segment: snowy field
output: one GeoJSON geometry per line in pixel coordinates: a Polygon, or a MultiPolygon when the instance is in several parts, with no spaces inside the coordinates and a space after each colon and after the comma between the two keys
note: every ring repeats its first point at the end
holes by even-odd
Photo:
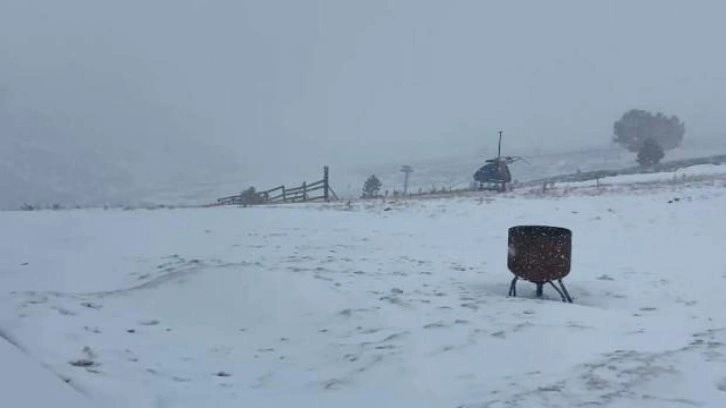
{"type": "Polygon", "coordinates": [[[626,175],[621,175],[609,177],[604,177],[599,180],[592,180],[580,182],[562,182],[557,184],[577,188],[584,187],[622,185],[636,185],[636,187],[641,187],[645,184],[653,184],[658,185],[667,182],[675,184],[691,181],[718,178],[726,176],[726,165],[722,165],[704,164],[682,168],[674,171],[626,175]]]}
{"type": "Polygon", "coordinates": [[[0,406],[7,407],[213,407],[428,407],[505,408],[598,406],[609,407],[725,407],[726,398],[726,177],[712,177],[636,187],[574,190],[566,195],[507,194],[393,202],[363,202],[275,207],[118,211],[0,212],[0,406]],[[521,224],[549,224],[573,229],[573,268],[565,280],[575,304],[563,304],[555,293],[545,288],[545,299],[534,299],[534,285],[520,282],[518,299],[506,297],[511,276],[506,266],[508,227],[521,224]]]}

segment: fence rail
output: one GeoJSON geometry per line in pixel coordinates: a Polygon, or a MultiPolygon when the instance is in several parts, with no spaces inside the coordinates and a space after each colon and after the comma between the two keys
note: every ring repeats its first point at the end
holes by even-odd
{"type": "Polygon", "coordinates": [[[315,201],[321,200],[326,202],[332,199],[338,199],[329,182],[329,167],[325,165],[324,170],[323,179],[310,183],[304,182],[299,186],[291,188],[287,188],[283,185],[259,192],[244,192],[238,195],[223,197],[217,200],[217,205],[251,205],[266,204],[295,203],[315,201]]]}

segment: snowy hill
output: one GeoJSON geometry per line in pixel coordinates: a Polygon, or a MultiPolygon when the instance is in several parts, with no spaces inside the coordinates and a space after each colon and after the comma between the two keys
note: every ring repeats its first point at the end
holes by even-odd
{"type": "MultiPolygon", "coordinates": [[[[620,147],[612,145],[571,151],[547,152],[532,150],[504,152],[507,154],[523,156],[527,161],[512,165],[513,178],[521,182],[574,173],[578,171],[615,170],[628,168],[636,165],[635,154],[628,152],[620,147]]],[[[484,164],[484,160],[496,156],[496,150],[490,148],[479,151],[433,160],[412,161],[415,171],[411,178],[411,191],[416,192],[419,188],[426,192],[434,188],[451,187],[455,189],[469,187],[474,172],[484,164]]],[[[402,190],[403,175],[400,171],[400,163],[356,169],[348,175],[352,195],[359,194],[359,187],[364,179],[372,173],[376,173],[383,180],[384,190],[402,190]]],[[[726,154],[726,145],[722,139],[688,141],[681,147],[668,153],[665,159],[667,161],[726,154]]]]}
{"type": "MultiPolygon", "coordinates": [[[[565,407],[593,405],[611,407],[721,407],[726,399],[726,315],[722,312],[726,278],[723,252],[726,227],[726,176],[721,166],[697,171],[701,178],[609,180],[608,187],[597,190],[590,185],[544,194],[531,190],[497,196],[476,194],[432,200],[293,205],[276,207],[119,211],[0,212],[0,331],[15,341],[34,362],[15,360],[21,367],[42,366],[69,382],[66,391],[98,407],[341,407],[565,407]],[[532,284],[520,283],[520,298],[505,297],[512,276],[506,267],[507,227],[530,223],[565,226],[573,230],[573,269],[565,281],[576,303],[562,304],[555,293],[545,290],[546,299],[535,299],[532,284]]],[[[0,392],[8,406],[47,406],[22,393],[7,393],[17,385],[1,381],[0,392]]],[[[3,364],[2,378],[12,377],[18,368],[3,364]]],[[[2,344],[3,357],[18,354],[2,344]]],[[[57,387],[39,380],[38,389],[57,387]]]]}
{"type": "MultiPolygon", "coordinates": [[[[164,113],[134,100],[111,121],[100,123],[67,120],[48,111],[36,111],[21,105],[3,104],[0,98],[0,134],[3,142],[0,157],[0,209],[18,209],[25,203],[45,207],[56,204],[68,207],[82,206],[163,204],[172,205],[203,204],[213,202],[219,197],[235,194],[252,185],[262,190],[284,184],[292,186],[320,179],[323,165],[331,165],[331,183],[340,197],[358,198],[364,179],[376,173],[383,180],[383,190],[402,189],[403,175],[399,170],[402,164],[412,164],[415,170],[411,179],[411,191],[470,186],[473,172],[482,165],[483,160],[497,153],[491,144],[480,150],[452,150],[429,159],[420,159],[421,150],[413,149],[405,163],[372,162],[364,165],[350,162],[351,152],[340,154],[317,145],[309,146],[304,139],[293,142],[270,135],[285,148],[284,166],[274,166],[275,160],[265,160],[265,152],[238,152],[233,148],[222,149],[201,143],[165,121],[164,113]],[[257,157],[252,164],[243,158],[257,157]],[[270,162],[263,166],[258,162],[270,162]]],[[[504,153],[525,156],[528,162],[515,164],[512,169],[515,179],[522,181],[580,171],[625,168],[633,165],[634,155],[615,146],[567,152],[508,151],[504,153]]],[[[668,154],[667,160],[711,155],[726,152],[723,140],[702,141],[687,140],[684,146],[668,154]]]]}
{"type": "MultiPolygon", "coordinates": [[[[165,191],[174,191],[177,197],[189,192],[189,187],[208,180],[224,183],[233,175],[244,174],[243,167],[223,151],[208,147],[182,136],[162,138],[145,137],[129,128],[129,136],[119,137],[106,135],[102,129],[90,133],[96,137],[80,136],[65,122],[25,109],[4,105],[0,99],[0,136],[3,146],[0,150],[0,210],[20,208],[24,204],[47,207],[57,203],[64,207],[137,204],[154,200],[165,191]]],[[[155,135],[172,130],[149,128],[142,131],[155,135]]]]}

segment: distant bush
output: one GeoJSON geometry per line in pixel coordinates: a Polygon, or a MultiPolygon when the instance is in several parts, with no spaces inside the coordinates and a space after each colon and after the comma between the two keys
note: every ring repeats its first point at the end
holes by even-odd
{"type": "Polygon", "coordinates": [[[250,187],[243,191],[240,196],[242,204],[247,205],[253,205],[260,204],[264,203],[264,199],[260,193],[258,193],[254,187],[250,187]]]}

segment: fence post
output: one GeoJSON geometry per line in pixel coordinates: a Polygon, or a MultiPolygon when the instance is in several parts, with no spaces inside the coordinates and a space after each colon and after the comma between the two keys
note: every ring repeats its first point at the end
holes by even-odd
{"type": "Polygon", "coordinates": [[[307,200],[307,183],[305,182],[304,181],[302,185],[303,191],[303,202],[306,202],[307,200]]]}
{"type": "Polygon", "coordinates": [[[286,194],[286,190],[284,184],[282,187],[282,194],[283,202],[287,202],[286,194]]]}
{"type": "Polygon", "coordinates": [[[328,166],[324,166],[324,198],[325,202],[329,202],[329,168],[328,166]]]}

